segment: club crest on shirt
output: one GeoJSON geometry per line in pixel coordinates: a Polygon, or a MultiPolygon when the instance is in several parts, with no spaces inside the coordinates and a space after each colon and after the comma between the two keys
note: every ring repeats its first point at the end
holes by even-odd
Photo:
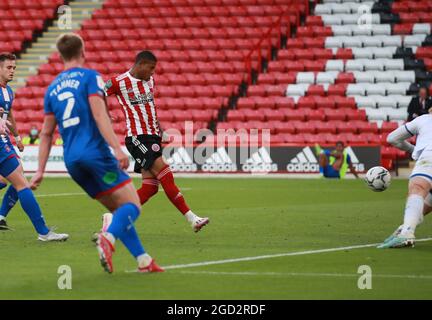
{"type": "Polygon", "coordinates": [[[151,147],[154,152],[156,152],[160,151],[160,146],[157,144],[153,144],[152,147],[151,147]]]}
{"type": "Polygon", "coordinates": [[[113,84],[112,85],[112,81],[110,78],[105,84],[105,89],[107,89],[111,88],[113,84]]]}

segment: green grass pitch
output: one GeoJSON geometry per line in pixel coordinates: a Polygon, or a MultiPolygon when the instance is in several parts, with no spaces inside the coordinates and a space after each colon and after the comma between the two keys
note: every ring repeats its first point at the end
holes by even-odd
{"type": "MultiPolygon", "coordinates": [[[[64,243],[40,243],[21,208],[17,206],[10,214],[8,221],[15,231],[0,232],[0,299],[384,299],[432,299],[432,241],[418,242],[415,248],[382,250],[372,247],[316,253],[316,250],[377,243],[389,235],[401,222],[407,186],[406,180],[394,180],[389,190],[379,194],[370,191],[361,180],[334,181],[285,179],[207,179],[203,178],[177,179],[186,199],[196,213],[211,218],[211,223],[198,234],[193,233],[190,227],[161,192],[144,205],[142,214],[136,225],[146,249],[163,266],[167,266],[286,253],[311,251],[302,255],[288,255],[257,260],[232,262],[171,269],[162,274],[143,275],[125,272],[136,268],[136,263],[119,241],[114,258],[115,272],[110,275],[103,272],[99,264],[95,247],[90,240],[92,233],[100,229],[101,215],[105,211],[98,203],[88,198],[71,179],[64,178],[47,178],[36,193],[49,225],[58,226],[58,231],[70,233],[70,240],[64,243]],[[57,284],[59,275],[57,271],[60,264],[72,267],[72,290],[59,290],[57,284]],[[360,265],[369,265],[372,270],[372,290],[360,290],[357,285],[360,276],[357,272],[360,265]]],[[[432,217],[427,217],[416,233],[418,239],[432,236],[432,217]]]]}

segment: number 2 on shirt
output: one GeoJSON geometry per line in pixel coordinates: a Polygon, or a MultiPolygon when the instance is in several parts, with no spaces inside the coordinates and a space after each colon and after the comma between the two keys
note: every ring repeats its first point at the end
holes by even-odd
{"type": "Polygon", "coordinates": [[[75,99],[73,93],[69,91],[67,91],[58,95],[58,100],[61,101],[67,100],[67,104],[63,114],[62,121],[63,119],[63,127],[64,129],[69,127],[78,125],[80,123],[80,119],[79,117],[75,117],[71,118],[72,111],[75,105],[75,99]]]}

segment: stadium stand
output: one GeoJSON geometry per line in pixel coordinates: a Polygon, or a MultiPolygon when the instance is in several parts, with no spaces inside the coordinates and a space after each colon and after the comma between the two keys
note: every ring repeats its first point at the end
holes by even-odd
{"type": "MultiPolygon", "coordinates": [[[[274,30],[275,21],[284,26],[291,25],[296,26],[300,24],[300,17],[305,15],[308,9],[308,1],[280,0],[161,0],[143,1],[127,0],[122,1],[106,0],[101,9],[94,11],[91,19],[84,22],[80,33],[86,41],[88,67],[94,68],[103,74],[105,79],[124,72],[132,65],[135,54],[140,50],[149,49],[155,53],[160,61],[155,79],[158,115],[163,128],[175,128],[184,132],[184,120],[193,120],[195,129],[211,127],[213,122],[217,121],[222,109],[227,107],[231,96],[236,95],[245,73],[245,58],[264,36],[278,43],[280,34],[274,30]]],[[[62,69],[62,65],[57,54],[52,54],[48,62],[40,67],[37,75],[28,79],[26,87],[20,89],[17,101],[17,109],[22,111],[22,116],[35,113],[33,109],[42,110],[44,89],[62,69]]],[[[115,97],[107,100],[116,122],[114,126],[119,137],[123,135],[123,113],[119,110],[115,97]]]]}
{"type": "MultiPolygon", "coordinates": [[[[33,1],[17,0],[2,0],[0,3],[0,10],[2,14],[2,18],[0,21],[0,28],[2,31],[0,34],[1,52],[12,52],[19,56],[23,51],[29,47],[32,43],[42,32],[56,16],[56,10],[58,6],[64,4],[64,0],[37,0],[33,1]]],[[[33,117],[29,118],[26,113],[21,112],[21,103],[19,102],[21,95],[18,91],[18,98],[13,106],[16,110],[15,115],[16,119],[20,122],[20,128],[26,135],[31,127],[30,121],[33,117]]],[[[37,114],[33,121],[42,121],[42,114],[37,114]]],[[[29,108],[33,108],[33,103],[28,103],[29,108]]]]}
{"type": "Polygon", "coordinates": [[[36,34],[40,33],[46,26],[47,20],[55,18],[55,9],[65,1],[61,0],[38,0],[34,1],[14,0],[2,0],[0,4],[0,10],[2,13],[2,18],[0,21],[0,27],[2,31],[0,34],[0,40],[2,44],[1,51],[19,53],[25,48],[27,43],[33,40],[36,34]]]}
{"type": "MultiPolygon", "coordinates": [[[[321,1],[267,0],[154,0],[143,2],[136,0],[106,0],[101,8],[94,11],[91,19],[85,20],[79,32],[86,41],[88,66],[101,72],[105,79],[127,70],[133,62],[134,55],[140,50],[149,49],[155,52],[160,61],[156,78],[158,115],[163,128],[175,128],[184,133],[184,120],[194,120],[194,128],[267,128],[271,130],[273,143],[311,143],[331,144],[338,140],[344,140],[348,143],[382,144],[383,164],[390,167],[394,159],[406,157],[403,153],[387,145],[385,140],[388,133],[407,118],[406,110],[412,95],[416,94],[420,85],[428,86],[432,94],[432,37],[431,33],[432,13],[432,1],[385,0],[365,1],[325,0],[321,1]]],[[[48,63],[41,65],[36,76],[29,77],[25,87],[17,90],[16,111],[18,120],[42,121],[42,103],[45,88],[62,68],[58,55],[52,53],[48,63]]],[[[123,115],[115,99],[107,100],[115,122],[114,127],[120,138],[123,134],[123,115]]],[[[3,6],[11,17],[19,16],[20,6],[13,6],[13,14],[9,4],[21,2],[9,0],[3,6]]],[[[59,2],[40,0],[31,9],[40,11],[48,3],[54,8],[59,2]]]]}
{"type": "Polygon", "coordinates": [[[382,152],[383,164],[390,168],[393,159],[406,157],[404,153],[388,146],[385,141],[386,135],[407,117],[407,108],[412,94],[416,94],[420,85],[430,86],[432,80],[431,67],[432,63],[431,36],[432,1],[335,1],[325,0],[315,6],[313,15],[307,17],[305,24],[297,28],[296,37],[288,40],[287,44],[258,76],[257,81],[249,86],[245,97],[240,98],[235,109],[227,111],[226,122],[217,124],[221,128],[233,126],[248,127],[250,122],[265,121],[273,133],[272,142],[333,144],[335,140],[343,140],[349,143],[383,144],[382,152]]]}

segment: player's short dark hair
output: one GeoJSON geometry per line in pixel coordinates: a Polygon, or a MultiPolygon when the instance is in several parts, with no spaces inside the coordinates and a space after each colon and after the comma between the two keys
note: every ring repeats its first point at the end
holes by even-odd
{"type": "Polygon", "coordinates": [[[75,58],[79,58],[82,51],[84,47],[84,41],[79,35],[71,33],[66,33],[68,34],[63,34],[58,37],[56,44],[57,49],[61,56],[64,61],[69,61],[75,58]]]}
{"type": "Polygon", "coordinates": [[[149,62],[157,63],[157,59],[156,57],[151,51],[145,50],[146,51],[142,51],[137,54],[135,60],[135,64],[138,64],[144,61],[149,62]]]}
{"type": "Polygon", "coordinates": [[[7,60],[16,60],[16,56],[12,53],[6,52],[1,52],[0,55],[0,62],[3,62],[7,60]]]}
{"type": "Polygon", "coordinates": [[[340,145],[344,146],[345,145],[343,141],[341,140],[340,140],[336,142],[336,145],[340,145]]]}

